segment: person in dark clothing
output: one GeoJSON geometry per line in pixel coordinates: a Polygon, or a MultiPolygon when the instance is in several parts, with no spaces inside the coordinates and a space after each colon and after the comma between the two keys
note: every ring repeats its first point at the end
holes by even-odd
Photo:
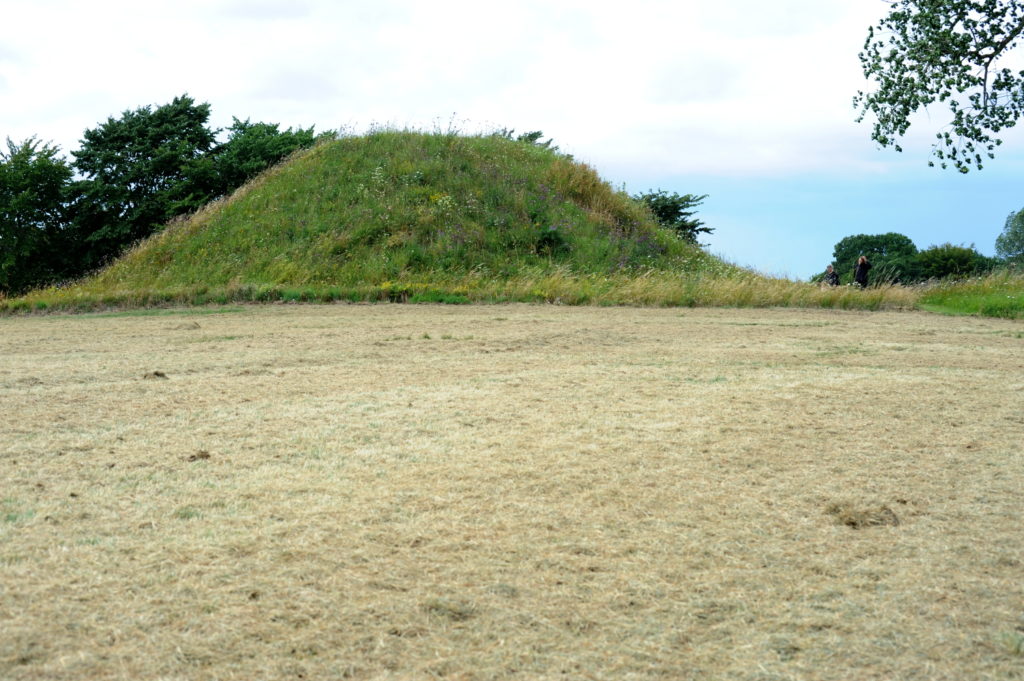
{"type": "Polygon", "coordinates": [[[868,287],[868,272],[872,266],[865,256],[861,255],[856,264],[854,272],[854,281],[863,288],[868,287]]]}
{"type": "Polygon", "coordinates": [[[825,274],[823,278],[824,283],[830,286],[838,286],[840,283],[839,275],[834,270],[833,266],[829,264],[826,269],[825,274]]]}

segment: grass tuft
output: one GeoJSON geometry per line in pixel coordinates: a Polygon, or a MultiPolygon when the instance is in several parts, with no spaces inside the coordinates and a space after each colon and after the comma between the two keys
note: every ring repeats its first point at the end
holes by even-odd
{"type": "Polygon", "coordinates": [[[865,505],[848,502],[833,502],[826,507],[826,513],[835,517],[837,523],[856,529],[883,526],[900,526],[899,518],[888,505],[865,505]]]}
{"type": "Polygon", "coordinates": [[[472,603],[462,600],[447,598],[434,598],[426,601],[423,605],[423,610],[430,615],[448,620],[452,622],[463,622],[472,618],[476,614],[477,609],[472,603]]]}

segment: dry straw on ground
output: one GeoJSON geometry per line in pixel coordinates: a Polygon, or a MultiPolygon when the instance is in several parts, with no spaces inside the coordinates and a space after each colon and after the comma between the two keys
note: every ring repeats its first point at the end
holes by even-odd
{"type": "Polygon", "coordinates": [[[1024,473],[1024,327],[1014,322],[903,314],[796,310],[616,309],[509,306],[351,306],[251,307],[217,314],[0,318],[0,678],[20,681],[54,679],[836,679],[1024,679],[1024,533],[1020,515],[1024,473]]]}

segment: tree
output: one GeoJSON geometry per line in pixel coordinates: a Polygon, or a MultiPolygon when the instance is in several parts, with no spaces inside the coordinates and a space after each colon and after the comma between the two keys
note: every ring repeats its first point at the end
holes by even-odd
{"type": "MultiPolygon", "coordinates": [[[[865,255],[872,264],[872,279],[908,284],[931,278],[943,278],[953,276],[964,276],[986,272],[996,266],[996,261],[977,252],[974,247],[958,246],[947,243],[919,251],[910,239],[902,234],[890,232],[878,235],[855,235],[846,237],[835,245],[833,264],[843,283],[851,281],[855,264],[860,255],[865,255]]],[[[811,280],[820,280],[821,274],[811,280]]]]}
{"type": "Polygon", "coordinates": [[[699,233],[712,233],[713,228],[706,227],[702,221],[693,217],[696,213],[696,209],[709,195],[680,195],[674,192],[670,194],[663,190],[659,189],[635,195],[633,198],[645,204],[661,225],[675,231],[679,237],[696,245],[699,233]]]}
{"type": "Polygon", "coordinates": [[[296,150],[312,146],[316,139],[314,128],[280,131],[278,124],[252,123],[233,118],[233,125],[228,129],[229,139],[210,154],[213,174],[213,185],[210,190],[210,198],[229,193],[296,150]]]}
{"type": "Polygon", "coordinates": [[[916,257],[918,274],[919,279],[959,277],[982,273],[991,270],[996,264],[994,260],[979,253],[973,247],[959,246],[948,243],[940,245],[934,245],[919,252],[916,257]]]}
{"type": "Polygon", "coordinates": [[[854,267],[859,256],[865,255],[873,266],[872,278],[877,280],[910,281],[917,278],[915,258],[918,249],[910,238],[898,233],[890,232],[885,234],[875,235],[858,234],[846,237],[835,244],[833,255],[833,266],[840,276],[842,282],[847,283],[852,280],[854,267]]]}
{"type": "Polygon", "coordinates": [[[74,152],[74,167],[86,177],[76,185],[74,194],[75,226],[81,239],[88,244],[83,263],[86,268],[97,266],[132,242],[149,235],[174,216],[197,209],[209,199],[208,178],[199,173],[202,158],[214,148],[216,132],[206,126],[211,111],[208,104],[197,104],[188,95],[183,95],[155,109],[148,106],[124,112],[119,119],[110,118],[97,128],[85,131],[80,150],[74,152]]]}
{"type": "Polygon", "coordinates": [[[52,247],[64,225],[63,211],[65,195],[72,176],[72,169],[60,155],[58,148],[31,138],[17,145],[7,138],[7,152],[0,150],[0,291],[18,293],[53,279],[62,269],[59,256],[52,247]]]}
{"type": "Polygon", "coordinates": [[[997,133],[1014,125],[1024,110],[1024,71],[1014,71],[1002,65],[1005,57],[1017,44],[1024,30],[1024,3],[1019,0],[890,0],[890,13],[870,31],[859,56],[865,77],[876,82],[876,89],[870,93],[858,92],[853,103],[859,110],[858,123],[870,113],[875,119],[871,137],[882,146],[902,150],[897,140],[907,134],[913,113],[936,103],[948,109],[951,117],[947,128],[937,132],[933,152],[944,169],[949,164],[964,174],[974,167],[982,169],[983,157],[994,158],[994,149],[1002,143],[997,133]]]}
{"type": "Polygon", "coordinates": [[[1024,210],[1011,212],[1006,220],[1003,232],[996,238],[995,247],[997,255],[1005,259],[1011,264],[1024,265],[1024,210]]]}
{"type": "Polygon", "coordinates": [[[80,149],[72,152],[73,164],[58,157],[58,149],[31,139],[19,145],[7,140],[8,152],[0,152],[0,291],[20,290],[58,278],[78,276],[105,263],[133,242],[150,235],[176,216],[196,210],[213,198],[226,194],[297,149],[311,146],[317,139],[312,128],[280,131],[277,124],[233,120],[226,143],[216,144],[217,131],[207,127],[211,107],[183,95],[160,107],[142,107],[85,131],[80,149]],[[73,168],[81,173],[82,179],[72,182],[73,168]]]}

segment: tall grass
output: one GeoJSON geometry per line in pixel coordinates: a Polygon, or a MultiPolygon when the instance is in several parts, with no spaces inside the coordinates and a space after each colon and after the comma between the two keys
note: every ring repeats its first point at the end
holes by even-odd
{"type": "Polygon", "coordinates": [[[920,296],[919,304],[922,309],[946,314],[967,315],[977,315],[1015,319],[1024,318],[1024,273],[1005,270],[982,277],[958,281],[943,282],[929,288],[920,296]]]}
{"type": "Polygon", "coordinates": [[[239,303],[308,302],[493,303],[516,302],[586,305],[765,307],[812,307],[872,310],[914,310],[919,294],[918,289],[887,285],[862,291],[854,286],[829,289],[783,279],[772,279],[748,272],[682,274],[653,270],[605,275],[575,273],[568,269],[527,268],[513,276],[495,277],[480,272],[458,273],[436,271],[417,277],[402,277],[377,283],[357,282],[346,284],[230,284],[214,288],[203,285],[158,289],[127,288],[101,294],[77,287],[36,291],[16,300],[0,301],[0,313],[59,310],[90,311],[103,309],[239,303]]]}

